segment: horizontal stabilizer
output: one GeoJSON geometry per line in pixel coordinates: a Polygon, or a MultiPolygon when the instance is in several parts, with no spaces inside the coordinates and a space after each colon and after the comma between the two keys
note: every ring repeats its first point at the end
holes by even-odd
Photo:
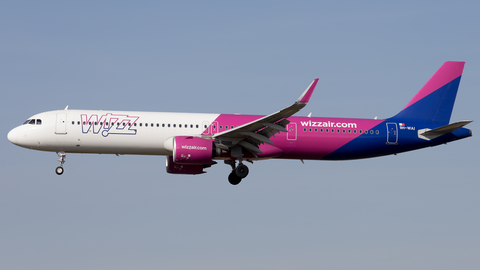
{"type": "Polygon", "coordinates": [[[467,121],[460,121],[434,129],[424,129],[418,130],[418,137],[426,140],[430,140],[449,133],[453,132],[458,129],[472,122],[474,122],[470,120],[465,120],[467,121]]]}

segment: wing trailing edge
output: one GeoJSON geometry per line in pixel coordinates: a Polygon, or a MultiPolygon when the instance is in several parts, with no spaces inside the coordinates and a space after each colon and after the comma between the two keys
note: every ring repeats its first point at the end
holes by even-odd
{"type": "Polygon", "coordinates": [[[212,139],[216,140],[221,143],[219,146],[225,149],[231,148],[238,144],[256,156],[257,153],[261,153],[258,147],[259,145],[265,143],[273,145],[269,138],[280,132],[287,132],[285,127],[290,122],[286,119],[293,115],[306,106],[319,80],[317,77],[293,104],[279,111],[250,122],[232,129],[212,135],[212,139]],[[224,145],[221,141],[229,141],[230,145],[224,145]],[[244,141],[249,140],[250,142],[244,141]]]}

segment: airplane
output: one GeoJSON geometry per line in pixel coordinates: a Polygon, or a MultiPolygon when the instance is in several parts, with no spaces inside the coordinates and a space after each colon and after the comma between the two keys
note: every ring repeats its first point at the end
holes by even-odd
{"type": "Polygon", "coordinates": [[[473,121],[461,121],[449,123],[465,62],[448,61],[444,63],[433,76],[398,114],[386,119],[373,119],[310,117],[298,117],[292,116],[307,105],[319,79],[315,79],[292,105],[267,116],[232,114],[178,113],[130,111],[74,110],[69,109],[50,111],[36,114],[8,133],[8,140],[18,146],[31,149],[58,153],[60,164],[55,170],[58,175],[63,175],[66,153],[88,153],[130,155],[166,155],[166,169],[167,173],[192,175],[205,173],[205,169],[222,160],[233,169],[228,177],[229,184],[238,185],[249,173],[249,168],[243,163],[271,159],[323,160],[343,160],[362,159],[395,154],[442,144],[472,136],[471,130],[463,127],[473,121]]]}

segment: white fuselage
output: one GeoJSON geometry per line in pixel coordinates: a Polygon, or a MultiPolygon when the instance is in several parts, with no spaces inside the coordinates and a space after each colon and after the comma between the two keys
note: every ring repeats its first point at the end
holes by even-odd
{"type": "Polygon", "coordinates": [[[18,145],[27,148],[44,151],[86,153],[123,154],[154,155],[165,155],[172,154],[164,148],[164,142],[173,136],[200,135],[210,128],[210,124],[217,118],[219,114],[177,113],[147,112],[79,110],[58,110],[38,114],[31,117],[31,119],[40,119],[42,124],[24,124],[12,130],[8,136],[9,140],[18,145]]]}

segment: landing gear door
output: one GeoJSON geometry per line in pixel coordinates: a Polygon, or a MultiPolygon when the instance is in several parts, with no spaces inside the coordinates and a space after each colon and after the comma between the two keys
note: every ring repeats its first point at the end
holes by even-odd
{"type": "Polygon", "coordinates": [[[56,116],[56,124],[55,133],[58,134],[66,134],[66,118],[67,114],[63,113],[58,113],[56,116]]]}

